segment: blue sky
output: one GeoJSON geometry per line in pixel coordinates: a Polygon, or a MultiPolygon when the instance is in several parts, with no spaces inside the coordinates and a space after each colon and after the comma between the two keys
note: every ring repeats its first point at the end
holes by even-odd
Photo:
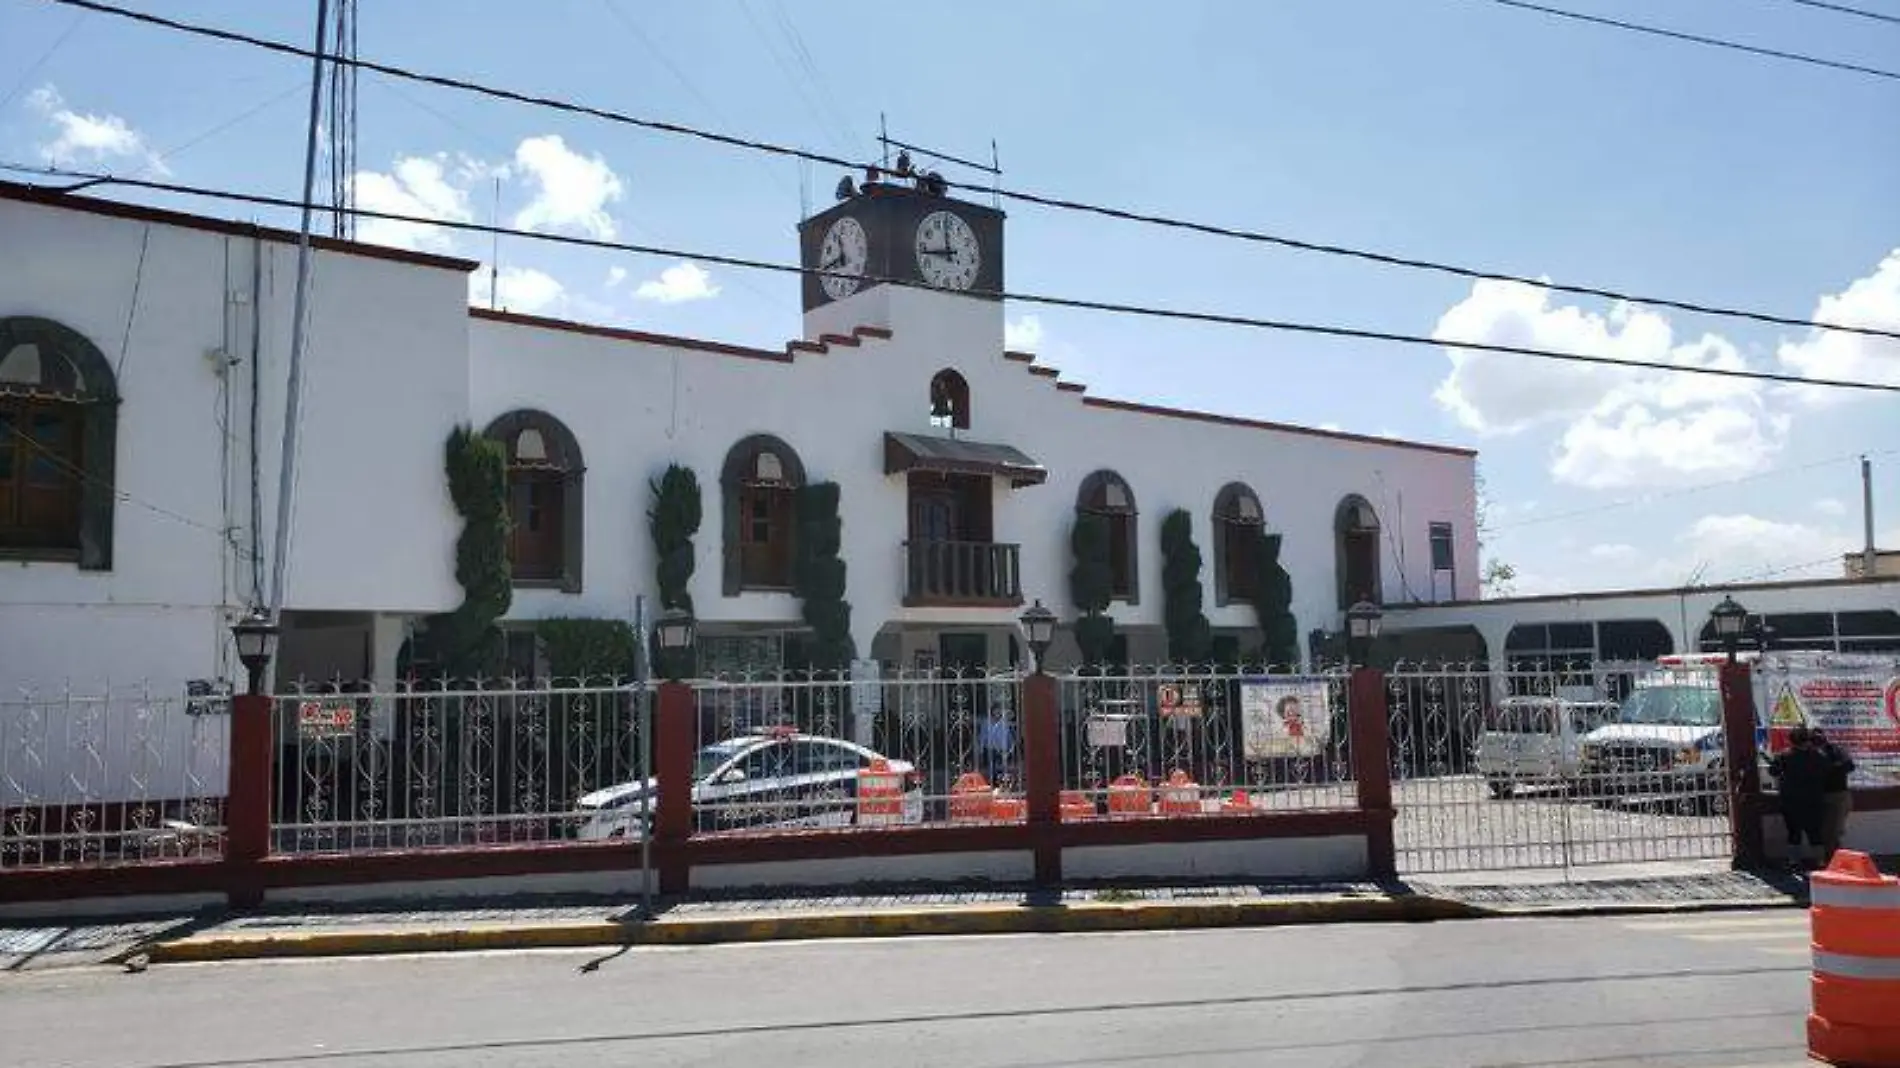
{"type": "MultiPolygon", "coordinates": [[[[1636,292],[1838,318],[1900,329],[1900,84],[1548,19],[1476,0],[1182,0],[1164,5],[976,0],[960,5],[821,3],[804,0],[542,0],[534,5],[366,0],[359,35],[363,56],[856,157],[873,155],[880,110],[897,136],[979,156],[996,140],[1009,184],[1024,189],[1636,292]]],[[[1838,573],[1838,562],[1805,567],[1859,541],[1857,451],[1874,452],[1883,539],[1900,547],[1900,428],[1893,396],[1825,397],[1699,378],[1606,372],[1410,348],[1022,307],[1009,309],[1017,338],[1101,395],[1478,446],[1494,503],[1489,551],[1520,569],[1517,592],[1838,573]]],[[[1016,205],[1009,210],[1009,284],[1024,291],[1350,324],[1422,334],[1900,382],[1900,343],[1830,337],[1467,282],[1016,205]]],[[[544,228],[775,260],[793,259],[800,206],[827,204],[836,172],[365,74],[360,88],[358,197],[364,204],[488,219],[499,173],[502,217],[544,228]]],[[[303,64],[31,0],[0,0],[0,159],[161,173],[183,182],[295,195],[301,168],[303,64]]],[[[794,280],[514,240],[501,246],[507,298],[517,309],[772,346],[799,333],[794,280]]],[[[1564,0],[1571,7],[1877,66],[1900,67],[1900,28],[1770,0],[1564,0]]],[[[126,0],[131,6],[305,44],[314,3],[126,0]]],[[[487,242],[387,227],[363,236],[488,258],[487,242]]],[[[256,216],[244,207],[121,193],[216,214],[256,216]]]]}

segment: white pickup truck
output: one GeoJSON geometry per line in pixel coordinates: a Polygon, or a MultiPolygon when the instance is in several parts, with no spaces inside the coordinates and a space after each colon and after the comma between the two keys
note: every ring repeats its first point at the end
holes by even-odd
{"type": "Polygon", "coordinates": [[[1586,793],[1623,800],[1663,799],[1685,810],[1707,815],[1725,810],[1727,793],[1722,707],[1713,672],[1660,672],[1639,680],[1618,710],[1616,721],[1592,731],[1583,740],[1580,780],[1586,793]]]}

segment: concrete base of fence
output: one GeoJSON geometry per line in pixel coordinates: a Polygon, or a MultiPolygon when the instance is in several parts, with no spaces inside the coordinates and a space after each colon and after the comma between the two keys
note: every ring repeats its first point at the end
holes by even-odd
{"type": "Polygon", "coordinates": [[[1423,922],[1475,917],[1483,911],[1454,901],[1415,895],[1340,896],[1198,903],[1166,902],[983,906],[724,917],[566,923],[261,933],[207,932],[140,948],[154,963],[201,962],[268,958],[396,954],[477,950],[686,945],[819,939],[1169,930],[1362,922],[1423,922]]]}

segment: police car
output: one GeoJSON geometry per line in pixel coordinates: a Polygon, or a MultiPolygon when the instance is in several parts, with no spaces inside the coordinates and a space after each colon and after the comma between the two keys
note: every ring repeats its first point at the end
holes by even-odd
{"type": "MultiPolygon", "coordinates": [[[[805,734],[786,728],[770,728],[703,747],[696,755],[692,791],[696,828],[702,832],[759,828],[848,826],[857,822],[858,774],[882,756],[870,749],[845,740],[805,734]]],[[[648,811],[657,796],[657,778],[620,784],[586,794],[577,800],[571,835],[582,840],[640,838],[648,824],[648,811]]],[[[888,760],[889,771],[903,782],[901,823],[916,824],[924,821],[924,797],[921,778],[910,761],[888,760]]]]}

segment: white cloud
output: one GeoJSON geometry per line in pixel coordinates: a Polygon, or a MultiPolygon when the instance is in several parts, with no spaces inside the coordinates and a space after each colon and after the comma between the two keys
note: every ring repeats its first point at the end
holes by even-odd
{"type": "MultiPolygon", "coordinates": [[[[1804,377],[1900,384],[1900,341],[1831,331],[1810,330],[1804,340],[1782,343],[1776,355],[1785,368],[1804,377]]],[[[1896,248],[1867,276],[1854,281],[1843,291],[1821,297],[1812,316],[1813,321],[1900,331],[1900,248],[1896,248]]],[[[1871,395],[1828,388],[1791,387],[1791,391],[1811,406],[1871,395]]]]}
{"type": "Polygon", "coordinates": [[[1811,510],[1817,514],[1832,517],[1839,517],[1846,514],[1846,505],[1840,499],[1829,497],[1816,499],[1811,505],[1811,510]]]}
{"type": "Polygon", "coordinates": [[[614,266],[609,269],[604,284],[606,288],[616,288],[629,276],[627,271],[624,267],[614,266]]]}
{"type": "MultiPolygon", "coordinates": [[[[353,193],[358,206],[370,210],[464,223],[472,219],[467,189],[450,181],[442,157],[411,156],[399,158],[390,173],[359,171],[353,177],[353,193]]],[[[360,219],[356,238],[365,242],[410,249],[444,251],[453,247],[453,233],[438,225],[378,219],[360,219]]]]}
{"type": "Polygon", "coordinates": [[[70,167],[88,163],[103,163],[118,159],[143,160],[145,169],[159,175],[171,173],[160,159],[147,145],[142,135],[117,115],[82,113],[69,108],[55,87],[49,84],[32,91],[26,99],[26,106],[42,115],[54,128],[55,138],[38,146],[41,157],[55,166],[70,167]]]}
{"type": "Polygon", "coordinates": [[[1711,333],[1679,344],[1666,317],[1625,303],[1613,305],[1607,315],[1550,303],[1550,292],[1531,285],[1479,280],[1468,297],[1443,314],[1432,336],[1447,345],[1452,367],[1434,398],[1463,425],[1487,435],[1513,435],[1541,426],[1563,424],[1550,472],[1560,482],[1595,488],[1677,483],[1707,476],[1710,472],[1743,473],[1761,468],[1784,444],[1789,422],[1768,409],[1763,388],[1755,381],[1555,361],[1454,348],[1449,342],[1480,342],[1683,366],[1744,370],[1748,365],[1732,342],[1711,333]]]}
{"type": "MultiPolygon", "coordinates": [[[[494,280],[495,303],[500,309],[527,314],[536,314],[559,304],[564,296],[564,286],[552,276],[537,269],[503,266],[494,280]]],[[[491,275],[486,267],[469,276],[469,299],[471,304],[485,307],[490,305],[491,275]]]]}
{"type": "Polygon", "coordinates": [[[1005,324],[1005,348],[1012,351],[1035,353],[1042,341],[1045,332],[1038,316],[1029,313],[1005,324]]]}
{"type": "Polygon", "coordinates": [[[634,291],[638,298],[665,304],[674,304],[712,298],[720,292],[720,288],[711,282],[711,277],[702,267],[690,262],[683,262],[664,268],[658,277],[641,282],[634,291]]]}
{"type": "Polygon", "coordinates": [[[598,154],[588,158],[570,150],[560,136],[551,134],[522,140],[515,151],[516,174],[535,188],[531,201],[515,215],[515,226],[525,229],[568,229],[602,240],[614,237],[617,229],[605,206],[622,198],[623,188],[621,180],[598,154]]]}

